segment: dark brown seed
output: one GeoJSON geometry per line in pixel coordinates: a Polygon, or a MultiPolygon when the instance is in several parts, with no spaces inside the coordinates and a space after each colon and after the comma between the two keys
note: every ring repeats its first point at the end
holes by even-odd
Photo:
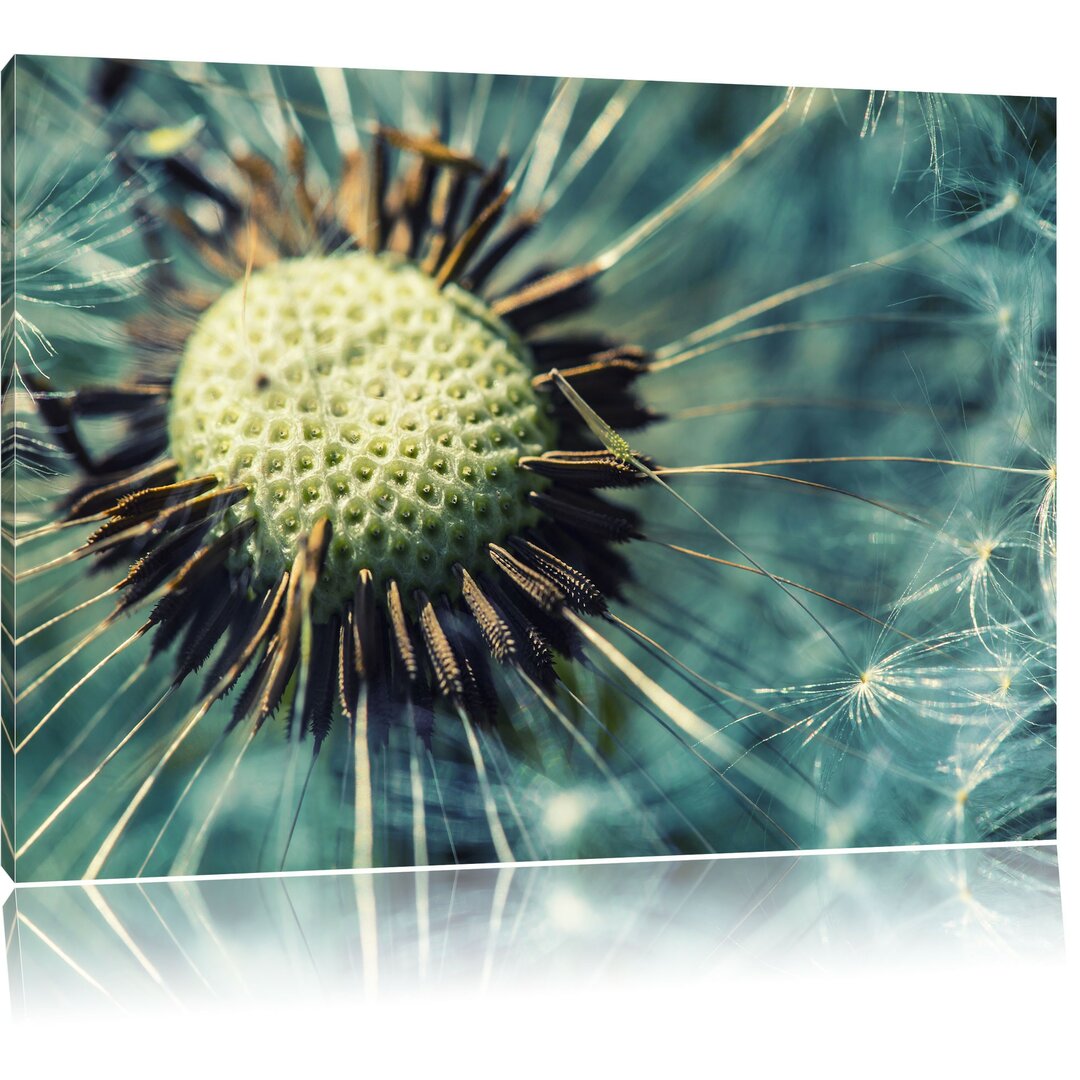
{"type": "Polygon", "coordinates": [[[464,691],[460,664],[430,600],[421,590],[417,590],[415,597],[420,613],[420,625],[422,635],[435,678],[435,686],[440,695],[461,699],[464,691]]]}
{"type": "Polygon", "coordinates": [[[367,191],[366,225],[364,243],[368,250],[375,253],[381,250],[386,234],[385,202],[387,178],[387,145],[385,135],[379,132],[374,139],[370,161],[370,170],[367,191]]]}
{"type": "Polygon", "coordinates": [[[169,459],[138,470],[100,486],[96,482],[76,488],[64,518],[71,520],[92,515],[111,509],[125,496],[148,487],[161,486],[175,476],[179,466],[175,460],[169,459]]]}
{"type": "Polygon", "coordinates": [[[477,220],[484,212],[488,205],[496,199],[504,188],[508,165],[508,158],[505,154],[501,154],[493,166],[485,172],[480,181],[468,212],[467,219],[470,222],[477,220]]]}
{"type": "Polygon", "coordinates": [[[102,416],[144,410],[150,407],[163,408],[170,392],[169,386],[160,384],[122,385],[83,388],[74,393],[73,406],[76,415],[87,416],[102,416]]]}
{"type": "Polygon", "coordinates": [[[489,554],[493,562],[510,580],[518,589],[543,611],[555,614],[560,613],[564,607],[566,598],[556,583],[543,573],[516,558],[503,548],[493,543],[488,545],[489,554]]]}
{"type": "Polygon", "coordinates": [[[312,648],[301,722],[303,731],[313,736],[316,752],[330,731],[334,706],[335,692],[338,685],[338,651],[336,646],[340,633],[340,618],[334,615],[326,622],[312,627],[312,648]]]}
{"type": "Polygon", "coordinates": [[[354,596],[352,611],[351,641],[353,665],[359,678],[370,678],[376,669],[376,609],[373,574],[369,569],[363,567],[359,572],[357,586],[354,596]]]}
{"type": "Polygon", "coordinates": [[[393,637],[399,659],[410,682],[416,682],[419,672],[419,663],[409,629],[399,589],[396,582],[391,580],[387,589],[387,605],[393,637]]]}
{"type": "Polygon", "coordinates": [[[494,301],[492,307],[493,311],[521,332],[545,321],[567,314],[586,305],[590,298],[590,287],[603,268],[599,262],[594,261],[580,266],[552,272],[522,285],[509,294],[494,301]]]}
{"type": "Polygon", "coordinates": [[[338,674],[338,697],[343,711],[350,721],[355,721],[360,682],[358,672],[356,652],[354,646],[353,611],[351,606],[347,606],[342,618],[336,647],[338,652],[337,670],[338,674]]]}
{"type": "Polygon", "coordinates": [[[366,223],[365,209],[367,194],[368,177],[364,155],[360,149],[354,149],[345,155],[342,160],[341,174],[334,203],[338,221],[358,246],[363,246],[365,241],[366,223]]]}
{"type": "Polygon", "coordinates": [[[515,661],[518,651],[518,645],[511,625],[474,580],[459,563],[455,568],[462,590],[463,597],[490,651],[499,664],[515,661]]]}
{"type": "MultiPolygon", "coordinates": [[[[559,368],[559,374],[569,382],[579,393],[588,398],[627,389],[639,377],[648,370],[644,350],[624,346],[590,358],[584,362],[572,366],[559,368]]],[[[552,387],[553,377],[550,370],[532,377],[532,385],[538,389],[547,390],[552,387]]]]}
{"type": "Polygon", "coordinates": [[[618,543],[640,538],[640,520],[635,511],[625,507],[616,507],[589,493],[555,489],[547,492],[530,492],[527,499],[540,511],[559,524],[618,543]]]}
{"type": "Polygon", "coordinates": [[[209,475],[167,485],[144,489],[122,496],[113,508],[111,518],[92,535],[86,543],[95,543],[104,538],[140,522],[156,516],[167,508],[194,498],[217,487],[218,483],[216,476],[209,475]]]}
{"type": "Polygon", "coordinates": [[[260,726],[277,707],[299,658],[299,647],[302,625],[307,613],[303,597],[304,587],[304,568],[308,553],[305,545],[298,551],[293,564],[275,639],[267,649],[267,654],[271,660],[264,678],[260,681],[254,718],[256,726],[260,726]]]}
{"type": "Polygon", "coordinates": [[[160,424],[139,429],[113,452],[92,465],[88,471],[95,475],[107,475],[145,465],[166,452],[169,443],[163,420],[160,424]]]}
{"type": "Polygon", "coordinates": [[[475,173],[483,172],[483,165],[472,156],[455,150],[441,142],[436,137],[412,135],[401,130],[380,124],[378,135],[397,148],[417,154],[434,164],[475,173]]]}
{"type": "Polygon", "coordinates": [[[516,601],[498,583],[490,583],[487,589],[493,603],[509,624],[519,645],[517,660],[524,670],[544,685],[550,685],[554,680],[551,643],[516,601]]]}
{"type": "MultiPolygon", "coordinates": [[[[167,593],[152,610],[148,620],[156,628],[151,644],[151,658],[170,648],[180,635],[204,618],[216,595],[220,593],[222,587],[229,584],[228,575],[220,570],[207,581],[194,584],[184,591],[183,603],[176,603],[177,593],[167,593]]],[[[177,664],[176,683],[182,680],[186,673],[181,673],[182,664],[177,664]]]]}
{"type": "Polygon", "coordinates": [[[530,566],[556,585],[565,598],[566,604],[579,613],[593,615],[606,615],[607,606],[603,596],[586,574],[534,543],[514,538],[510,542],[515,552],[530,566]]]}
{"type": "Polygon", "coordinates": [[[84,546],[90,554],[97,545],[106,546],[123,539],[147,536],[159,536],[172,529],[199,521],[216,518],[230,506],[242,500],[248,493],[240,484],[231,487],[215,490],[165,508],[155,516],[142,520],[138,518],[133,522],[122,517],[112,518],[89,538],[84,546]]]}
{"type": "Polygon", "coordinates": [[[115,618],[144,599],[180,568],[195,552],[202,540],[204,530],[196,525],[180,531],[165,541],[154,546],[150,551],[131,566],[128,574],[118,586],[122,591],[115,610],[109,618],[115,618]]]}
{"type": "MultiPolygon", "coordinates": [[[[285,572],[273,590],[267,592],[257,612],[242,608],[240,613],[246,617],[241,621],[235,639],[231,637],[208,682],[208,688],[204,693],[204,703],[227,693],[240,677],[258,651],[272,636],[280,620],[283,601],[290,584],[290,574],[285,572]],[[249,614],[255,614],[255,619],[248,618],[249,614]],[[255,630],[251,630],[254,621],[255,630]]],[[[268,647],[266,656],[272,651],[268,647]]]]}
{"type": "Polygon", "coordinates": [[[491,245],[471,267],[461,281],[462,287],[471,292],[478,293],[484,286],[491,275],[518,245],[530,235],[540,222],[541,216],[537,211],[527,211],[514,217],[499,236],[495,237],[491,245]]]}
{"type": "MultiPolygon", "coordinates": [[[[537,456],[525,456],[519,459],[520,466],[537,474],[567,485],[586,488],[614,488],[631,486],[647,481],[647,476],[628,462],[623,461],[608,451],[576,451],[556,450],[537,456]]],[[[651,465],[651,459],[638,457],[643,464],[651,465]]]]}
{"type": "Polygon", "coordinates": [[[469,226],[453,248],[439,269],[436,278],[436,283],[441,287],[461,276],[472,257],[497,223],[512,193],[512,188],[506,187],[469,226]]]}
{"type": "Polygon", "coordinates": [[[223,570],[204,591],[205,602],[190,621],[187,633],[177,653],[174,680],[177,684],[184,680],[188,675],[198,671],[233,622],[243,599],[234,576],[223,570]]]}
{"type": "Polygon", "coordinates": [[[66,396],[58,397],[49,393],[45,384],[30,373],[21,372],[20,376],[32,396],[39,413],[64,451],[88,474],[98,475],[99,471],[75,429],[73,418],[74,413],[72,400],[66,396]]]}

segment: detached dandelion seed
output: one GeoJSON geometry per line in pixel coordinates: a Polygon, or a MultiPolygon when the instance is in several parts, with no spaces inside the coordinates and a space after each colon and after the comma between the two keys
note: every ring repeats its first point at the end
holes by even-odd
{"type": "Polygon", "coordinates": [[[5,689],[18,709],[8,757],[26,777],[4,838],[21,879],[813,847],[836,837],[871,843],[1052,833],[1053,774],[1052,203],[1044,169],[1002,178],[1003,145],[1046,145],[1047,102],[1018,113],[996,101],[931,95],[927,128],[907,109],[902,140],[923,139],[932,170],[909,172],[882,117],[891,96],[543,80],[20,58],[21,109],[47,112],[91,166],[80,175],[42,152],[29,128],[19,151],[49,177],[29,209],[8,192],[24,273],[5,319],[5,445],[23,490],[4,520],[18,604],[5,610],[5,689]],[[815,160],[821,170],[863,169],[847,201],[806,190],[798,176],[815,160]],[[956,174],[949,150],[953,122],[984,172],[956,174]],[[51,319],[30,308],[53,288],[81,314],[51,319]],[[673,111],[689,149],[652,150],[673,111]]]}

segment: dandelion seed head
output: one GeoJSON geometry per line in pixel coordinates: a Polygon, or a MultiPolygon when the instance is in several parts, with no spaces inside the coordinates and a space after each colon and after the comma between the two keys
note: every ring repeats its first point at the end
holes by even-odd
{"type": "Polygon", "coordinates": [[[440,291],[432,279],[401,260],[361,253],[289,260],[258,271],[226,292],[202,317],[189,339],[175,380],[169,423],[170,446],[185,478],[211,473],[224,483],[245,485],[250,497],[232,511],[230,526],[254,517],[258,526],[247,547],[261,579],[269,581],[293,563],[301,539],[324,517],[334,528],[330,557],[319,584],[325,602],[343,601],[354,593],[358,571],[366,567],[380,580],[396,579],[405,597],[420,587],[435,593],[453,592],[455,562],[475,573],[487,563],[486,546],[530,525],[538,515],[524,496],[535,483],[516,465],[520,456],[540,454],[551,447],[554,428],[530,383],[531,370],[518,337],[479,302],[454,287],[440,291]]]}
{"type": "Polygon", "coordinates": [[[878,665],[870,665],[861,671],[849,691],[849,701],[848,716],[853,725],[860,726],[867,717],[876,717],[881,715],[881,694],[886,684],[885,671],[878,665]]]}
{"type": "Polygon", "coordinates": [[[989,562],[997,546],[997,541],[993,539],[980,539],[975,542],[974,549],[978,563],[984,565],[989,562]]]}

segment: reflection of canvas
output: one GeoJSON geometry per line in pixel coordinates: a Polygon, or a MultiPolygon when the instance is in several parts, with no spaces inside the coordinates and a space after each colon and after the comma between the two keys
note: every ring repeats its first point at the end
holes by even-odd
{"type": "Polygon", "coordinates": [[[27,57],[17,59],[13,115],[5,114],[5,328],[4,859],[19,880],[481,862],[1047,838],[1055,831],[1054,103],[991,98],[27,57]]]}
{"type": "Polygon", "coordinates": [[[586,985],[595,992],[652,993],[682,985],[730,990],[768,974],[785,979],[855,976],[861,983],[881,972],[921,971],[942,993],[955,993],[965,976],[1037,981],[1061,955],[1063,934],[1056,850],[1039,848],[921,850],[831,855],[452,869],[403,873],[257,877],[19,889],[4,910],[13,1006],[26,1016],[46,1018],[59,1010],[160,1012],[215,1003],[263,1007],[283,1000],[302,1001],[314,1009],[406,995],[435,994],[440,1003],[544,991],[564,995],[586,985]]]}

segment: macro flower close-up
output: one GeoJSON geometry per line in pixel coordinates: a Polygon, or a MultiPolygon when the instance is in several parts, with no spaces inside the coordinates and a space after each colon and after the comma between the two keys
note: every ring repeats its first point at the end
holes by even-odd
{"type": "Polygon", "coordinates": [[[3,860],[17,881],[762,851],[1053,838],[1056,818],[1055,103],[1052,99],[22,56],[5,68],[4,275],[4,771],[3,860]]]}

